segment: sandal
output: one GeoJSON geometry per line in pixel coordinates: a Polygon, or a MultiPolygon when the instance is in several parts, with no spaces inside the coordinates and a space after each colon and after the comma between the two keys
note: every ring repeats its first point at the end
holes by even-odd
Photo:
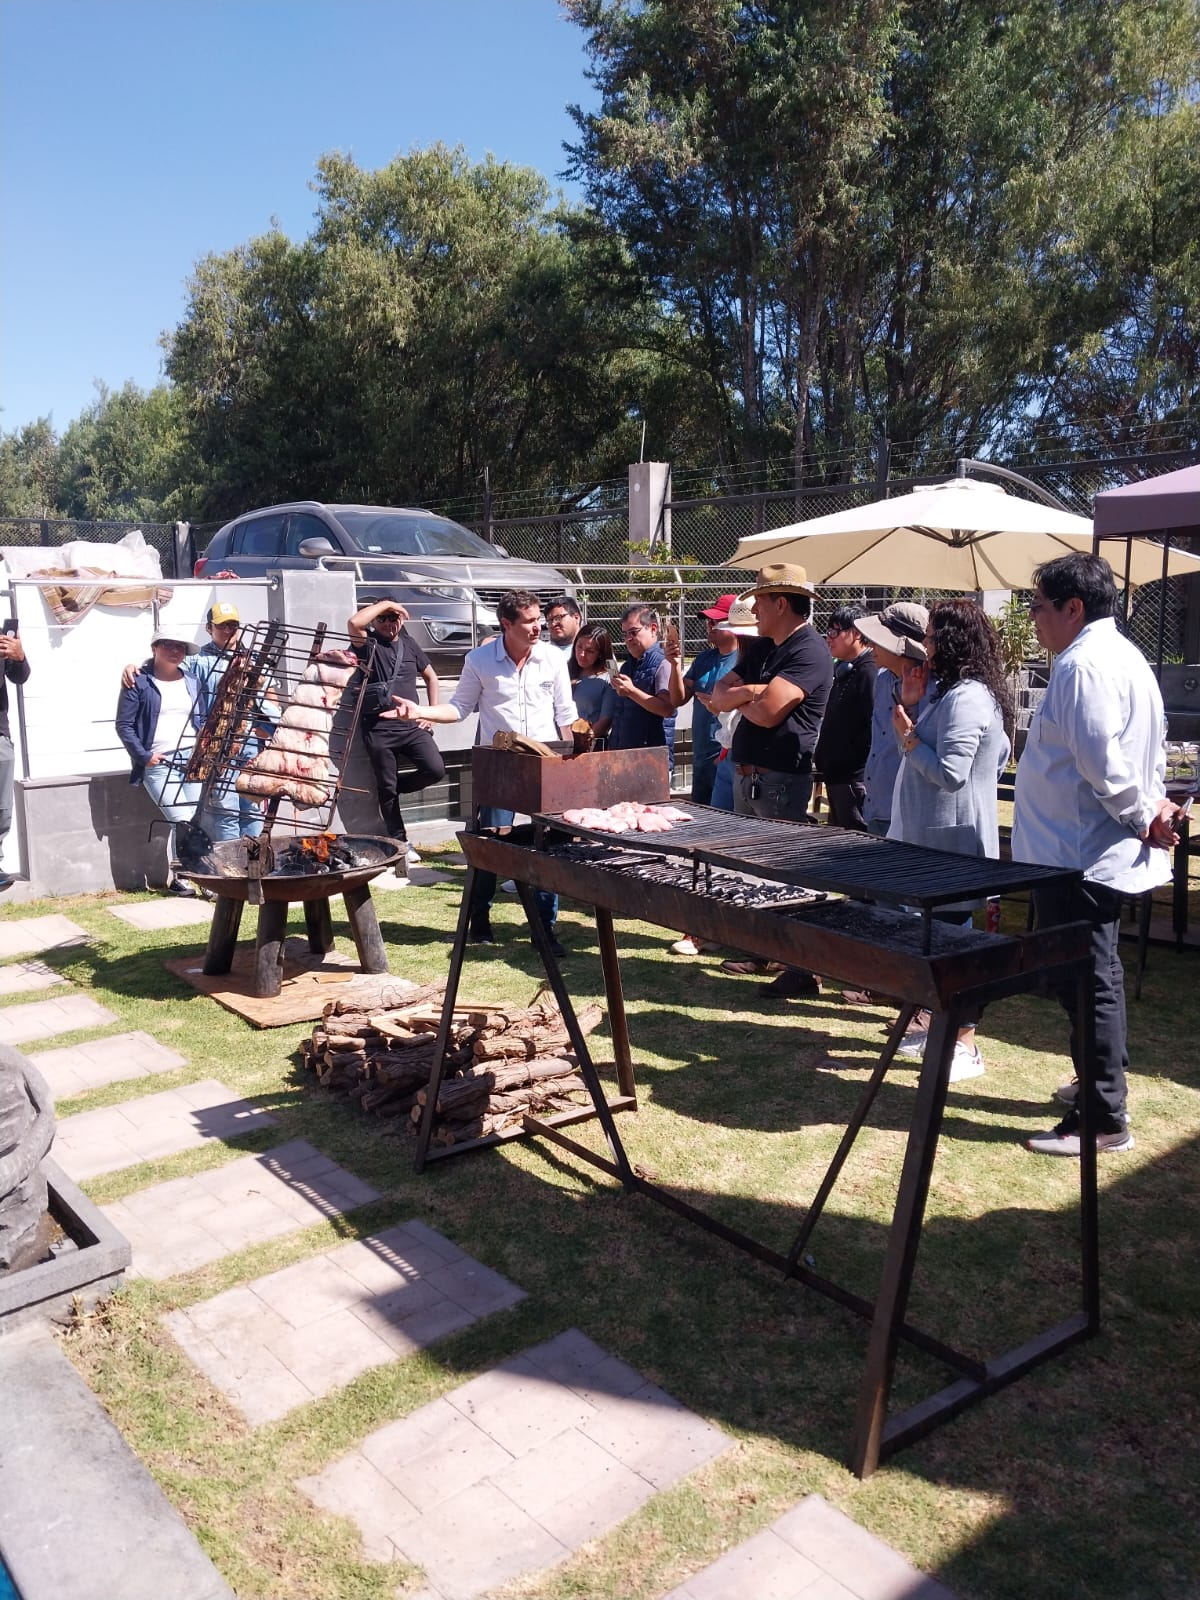
{"type": "Polygon", "coordinates": [[[721,970],[732,975],[759,976],[777,975],[787,970],[785,964],[776,961],[749,959],[742,960],[727,960],[720,963],[721,970]]]}

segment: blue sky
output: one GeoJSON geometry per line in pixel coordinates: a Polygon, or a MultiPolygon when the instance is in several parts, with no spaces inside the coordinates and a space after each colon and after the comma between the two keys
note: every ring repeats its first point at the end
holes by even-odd
{"type": "Polygon", "coordinates": [[[561,144],[574,135],[567,104],[591,102],[581,31],[562,20],[556,0],[0,0],[0,428],[6,431],[49,413],[60,432],[94,397],[94,379],[117,389],[129,378],[147,388],[161,377],[160,334],[183,314],[186,276],[202,254],[229,249],[278,221],[293,238],[307,233],[315,206],[309,185],[318,155],[338,148],[370,168],[436,140],[539,169],[554,185],[565,162],[561,144]]]}

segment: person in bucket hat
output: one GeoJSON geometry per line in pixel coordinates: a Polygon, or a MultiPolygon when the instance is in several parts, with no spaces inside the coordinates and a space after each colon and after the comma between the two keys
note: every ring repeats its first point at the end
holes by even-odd
{"type": "Polygon", "coordinates": [[[901,757],[893,726],[893,713],[906,663],[923,664],[926,658],[924,638],[928,620],[928,609],[914,602],[897,602],[879,612],[858,617],[854,627],[871,646],[878,669],[874,682],[871,743],[864,772],[865,798],[862,814],[869,832],[886,837],[891,818],[892,798],[901,757]]]}
{"type": "MultiPolygon", "coordinates": [[[[729,757],[734,762],[734,811],[742,815],[806,822],[813,788],[812,756],[832,681],[833,665],[828,649],[811,625],[813,588],[802,565],[775,563],[762,568],[751,590],[758,634],[771,643],[765,654],[749,655],[714,688],[710,703],[715,711],[741,710],[729,757]]],[[[762,991],[774,998],[810,996],[820,992],[815,976],[789,968],[762,991]]]]}

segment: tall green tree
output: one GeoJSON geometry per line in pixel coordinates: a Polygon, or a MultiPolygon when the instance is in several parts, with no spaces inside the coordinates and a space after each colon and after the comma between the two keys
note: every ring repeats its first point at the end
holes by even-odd
{"type": "Polygon", "coordinates": [[[1003,9],[975,0],[775,0],[566,0],[569,13],[585,31],[601,108],[574,114],[580,132],[571,167],[607,226],[626,239],[648,287],[687,322],[695,362],[726,402],[728,453],[747,461],[776,448],[785,432],[796,454],[796,476],[838,476],[878,436],[894,442],[914,467],[996,441],[1012,420],[1043,406],[1063,355],[1104,325],[1097,306],[1077,291],[1080,218],[1100,191],[1119,188],[1122,160],[1150,117],[1155,86],[1165,78],[1195,96],[1195,0],[1150,0],[1120,8],[1101,0],[1029,0],[1003,9]]]}
{"type": "Polygon", "coordinates": [[[41,518],[56,516],[59,487],[59,440],[48,417],[0,435],[0,516],[15,518],[41,518]]]}
{"type": "Polygon", "coordinates": [[[162,384],[147,392],[130,382],[114,393],[101,386],[95,400],[66,428],[59,446],[57,503],[63,515],[80,519],[168,521],[182,515],[186,500],[186,468],[180,428],[181,402],[177,392],[162,384]]]}
{"type": "Polygon", "coordinates": [[[538,173],[491,160],[472,166],[461,152],[435,145],[370,172],[341,155],[325,156],[318,165],[316,226],[298,245],[276,232],[198,264],[185,317],[167,341],[167,370],[183,398],[186,434],[205,482],[200,513],[214,517],[273,499],[297,497],[415,503],[476,494],[485,465],[506,488],[572,484],[621,471],[638,436],[632,408],[664,365],[657,325],[664,320],[615,247],[558,204],[538,173]]]}

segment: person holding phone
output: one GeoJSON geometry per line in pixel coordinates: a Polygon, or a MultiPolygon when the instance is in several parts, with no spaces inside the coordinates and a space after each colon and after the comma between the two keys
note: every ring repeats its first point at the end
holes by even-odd
{"type": "MultiPolygon", "coordinates": [[[[3,632],[0,636],[0,657],[3,661],[3,674],[0,678],[0,855],[11,828],[15,769],[15,752],[11,737],[8,684],[23,685],[30,677],[30,667],[20,640],[16,620],[11,618],[5,621],[3,632]]],[[[15,880],[0,867],[0,893],[10,888],[15,880]]]]}
{"type": "Polygon", "coordinates": [[[674,765],[675,708],[668,694],[672,668],[660,640],[660,618],[655,609],[646,602],[638,600],[627,605],[621,617],[621,632],[627,656],[611,683],[617,697],[608,749],[617,750],[666,746],[671,771],[674,765]]]}

